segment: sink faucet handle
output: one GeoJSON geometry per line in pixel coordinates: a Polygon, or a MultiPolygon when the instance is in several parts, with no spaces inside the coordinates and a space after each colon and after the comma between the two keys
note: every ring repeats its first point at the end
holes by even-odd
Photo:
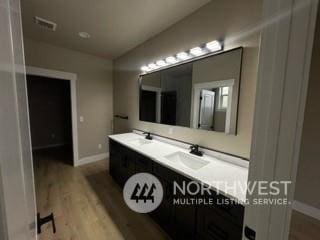
{"type": "Polygon", "coordinates": [[[146,139],[151,140],[152,140],[152,137],[150,132],[143,132],[144,135],[148,135],[146,137],[146,139]]]}
{"type": "Polygon", "coordinates": [[[197,150],[199,147],[199,145],[195,144],[196,145],[192,145],[191,144],[190,149],[195,150],[197,150]]]}
{"type": "Polygon", "coordinates": [[[191,145],[190,148],[191,149],[190,153],[198,156],[202,156],[203,154],[199,149],[199,145],[195,144],[196,145],[191,145]]]}

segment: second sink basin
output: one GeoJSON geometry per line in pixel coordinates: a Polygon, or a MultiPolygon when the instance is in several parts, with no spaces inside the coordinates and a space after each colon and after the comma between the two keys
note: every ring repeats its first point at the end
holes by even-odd
{"type": "Polygon", "coordinates": [[[129,142],[132,144],[138,146],[140,146],[152,143],[152,141],[150,140],[139,138],[140,139],[135,139],[129,142]]]}
{"type": "Polygon", "coordinates": [[[170,161],[178,163],[183,165],[193,170],[198,170],[210,163],[209,162],[205,160],[198,157],[194,157],[189,154],[182,152],[179,151],[172,154],[166,156],[164,157],[170,161]]]}

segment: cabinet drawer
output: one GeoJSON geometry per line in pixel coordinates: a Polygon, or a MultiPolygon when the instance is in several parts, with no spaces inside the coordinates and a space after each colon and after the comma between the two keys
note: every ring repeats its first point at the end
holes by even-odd
{"type": "Polygon", "coordinates": [[[242,240],[242,228],[236,225],[231,222],[226,218],[222,216],[213,208],[203,206],[198,208],[197,219],[197,229],[196,233],[197,235],[197,239],[212,240],[242,240]]]}

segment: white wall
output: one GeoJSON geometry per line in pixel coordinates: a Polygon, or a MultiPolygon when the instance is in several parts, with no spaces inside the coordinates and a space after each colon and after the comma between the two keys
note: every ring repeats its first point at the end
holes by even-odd
{"type": "Polygon", "coordinates": [[[24,41],[25,45],[26,65],[73,73],[77,74],[76,87],[77,85],[77,105],[78,121],[80,116],[84,116],[84,122],[78,122],[79,154],[80,159],[85,157],[108,152],[107,136],[112,133],[113,104],[112,69],[112,61],[102,58],[63,48],[35,41],[25,38],[24,41]],[[102,144],[102,149],[97,148],[99,144],[102,144]]]}
{"type": "Polygon", "coordinates": [[[119,58],[115,60],[114,85],[114,110],[116,114],[129,116],[129,120],[116,119],[114,124],[116,132],[124,132],[134,128],[150,131],[161,135],[185,141],[199,144],[203,146],[249,158],[250,152],[252,130],[254,110],[256,80],[257,78],[258,59],[260,38],[260,32],[247,32],[248,27],[253,27],[261,18],[262,0],[215,0],[206,5],[173,26],[137,47],[119,58]],[[222,133],[190,129],[175,126],[173,134],[169,134],[169,126],[143,122],[139,121],[139,105],[138,78],[141,66],[176,53],[183,51],[215,39],[224,39],[225,45],[225,49],[229,49],[241,46],[244,46],[242,76],[240,90],[240,98],[238,122],[238,135],[234,136],[226,135],[222,133]]]}

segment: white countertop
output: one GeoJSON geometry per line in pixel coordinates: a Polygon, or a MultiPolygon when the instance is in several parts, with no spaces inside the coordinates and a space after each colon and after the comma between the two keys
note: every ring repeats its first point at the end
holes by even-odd
{"type": "MultiPolygon", "coordinates": [[[[124,134],[110,135],[109,138],[141,154],[142,154],[156,162],[169,168],[191,179],[201,182],[210,186],[214,190],[219,192],[227,197],[238,200],[240,202],[245,202],[246,196],[246,189],[248,177],[248,164],[243,164],[244,160],[233,157],[233,162],[222,160],[210,155],[205,154],[200,158],[209,162],[210,163],[198,170],[194,170],[175,162],[169,160],[165,157],[178,151],[190,154],[189,153],[189,149],[175,145],[167,143],[157,139],[153,139],[152,143],[139,146],[134,144],[133,141],[139,139],[144,139],[144,137],[136,133],[126,133],[124,134]]],[[[198,157],[191,154],[190,155],[194,157],[198,157]]]]}

